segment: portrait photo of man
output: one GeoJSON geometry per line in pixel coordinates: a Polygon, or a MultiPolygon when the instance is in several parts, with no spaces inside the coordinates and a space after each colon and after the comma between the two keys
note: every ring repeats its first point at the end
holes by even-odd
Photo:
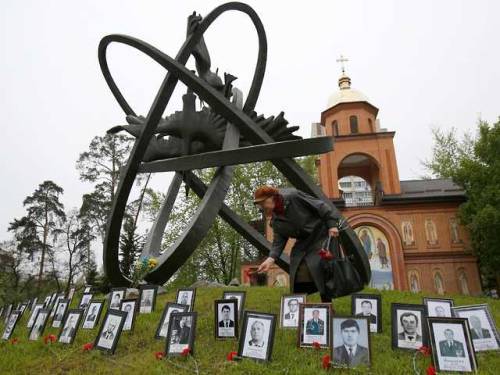
{"type": "Polygon", "coordinates": [[[470,325],[471,338],[474,340],[483,339],[487,339],[491,338],[491,335],[489,330],[485,328],[482,327],[481,319],[476,315],[472,315],[468,318],[470,325]]]}
{"type": "Polygon", "coordinates": [[[132,328],[135,310],[135,301],[129,301],[125,302],[123,301],[122,303],[121,310],[127,313],[127,314],[122,330],[131,330],[132,328]]]}
{"type": "Polygon", "coordinates": [[[117,322],[116,322],[112,320],[112,321],[109,322],[105,330],[104,329],[101,335],[101,338],[108,341],[112,341],[114,338],[116,333],[115,332],[116,328],[117,330],[117,322]]]}
{"type": "Polygon", "coordinates": [[[464,344],[454,339],[454,334],[453,330],[448,328],[444,330],[444,335],[446,339],[439,342],[440,354],[445,357],[465,357],[464,344]]]}
{"type": "Polygon", "coordinates": [[[67,321],[66,321],[60,336],[59,341],[63,343],[70,343],[76,332],[76,324],[78,316],[75,314],[70,314],[68,317],[67,321]]]}
{"type": "Polygon", "coordinates": [[[355,316],[358,317],[367,317],[371,325],[372,324],[376,324],[377,322],[377,316],[373,314],[373,305],[372,301],[368,300],[362,300],[361,303],[361,312],[356,313],[355,316]]]}
{"type": "Polygon", "coordinates": [[[118,309],[120,308],[121,296],[120,292],[117,292],[113,293],[109,309],[118,309]]]}
{"type": "Polygon", "coordinates": [[[299,303],[303,302],[303,297],[300,302],[299,298],[293,297],[285,300],[285,313],[283,317],[283,327],[298,327],[299,309],[299,303]]]}
{"type": "Polygon", "coordinates": [[[222,327],[227,328],[234,327],[235,323],[234,320],[230,320],[231,309],[229,305],[223,305],[221,309],[222,318],[219,322],[218,324],[222,329],[222,327]]]}
{"type": "MultiPolygon", "coordinates": [[[[370,365],[370,356],[368,346],[367,344],[363,345],[360,340],[363,336],[363,341],[367,342],[369,333],[367,328],[366,320],[365,320],[363,333],[361,330],[360,325],[356,319],[348,319],[343,320],[340,324],[340,329],[341,345],[334,346],[332,358],[334,362],[342,365],[346,365],[349,367],[355,367],[361,365],[370,365]]],[[[334,331],[336,326],[335,321],[339,319],[334,317],[334,331]]],[[[333,334],[334,339],[336,338],[336,331],[333,334]]],[[[334,340],[334,345],[336,340],[334,340]]]]}
{"type": "Polygon", "coordinates": [[[263,322],[259,320],[255,320],[251,325],[250,334],[250,339],[248,342],[249,347],[265,348],[265,337],[266,333],[265,330],[265,326],[263,322]]]}
{"type": "Polygon", "coordinates": [[[407,312],[402,312],[399,318],[399,326],[400,330],[398,334],[398,345],[401,347],[418,347],[422,345],[422,337],[420,329],[420,321],[418,312],[406,311],[407,312]]]}
{"type": "Polygon", "coordinates": [[[317,308],[312,311],[312,318],[306,321],[306,334],[309,335],[324,335],[325,331],[325,324],[324,320],[320,319],[320,312],[317,308]]]}
{"type": "Polygon", "coordinates": [[[92,304],[90,308],[89,312],[87,315],[86,321],[88,322],[92,322],[96,320],[97,316],[98,309],[98,305],[94,304],[92,304]]]}

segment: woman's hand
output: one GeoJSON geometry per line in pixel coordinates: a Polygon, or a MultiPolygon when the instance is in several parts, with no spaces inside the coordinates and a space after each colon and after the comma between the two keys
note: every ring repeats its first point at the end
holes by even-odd
{"type": "Polygon", "coordinates": [[[339,236],[339,232],[338,228],[334,227],[332,227],[328,229],[328,232],[329,236],[336,237],[337,237],[339,236]]]}
{"type": "Polygon", "coordinates": [[[261,264],[257,270],[257,273],[267,273],[270,269],[270,268],[275,262],[274,258],[270,257],[268,257],[265,261],[261,263],[261,264]]]}

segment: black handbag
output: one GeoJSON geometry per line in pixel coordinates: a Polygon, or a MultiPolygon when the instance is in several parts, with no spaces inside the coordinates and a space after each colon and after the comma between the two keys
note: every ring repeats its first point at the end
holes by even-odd
{"type": "Polygon", "coordinates": [[[321,256],[320,264],[323,271],[323,275],[325,282],[325,293],[333,298],[336,298],[352,294],[361,290],[364,288],[363,282],[358,272],[351,262],[351,256],[346,256],[337,239],[332,240],[330,235],[322,248],[332,255],[321,256]]]}

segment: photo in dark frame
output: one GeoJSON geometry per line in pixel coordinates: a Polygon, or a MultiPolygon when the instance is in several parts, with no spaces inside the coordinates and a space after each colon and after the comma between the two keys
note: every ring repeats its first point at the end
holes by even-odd
{"type": "Polygon", "coordinates": [[[165,339],[168,334],[168,329],[170,317],[172,313],[179,312],[188,312],[188,305],[179,304],[172,302],[168,302],[165,306],[158,326],[155,335],[155,339],[165,339]]]}
{"type": "Polygon", "coordinates": [[[307,302],[307,294],[289,294],[281,296],[280,321],[280,327],[286,329],[297,329],[299,325],[299,304],[307,302]]]}
{"type": "Polygon", "coordinates": [[[126,292],[127,288],[123,287],[118,287],[120,288],[111,288],[109,295],[109,300],[108,309],[114,309],[119,310],[121,301],[123,299],[126,297],[126,292]]]}
{"type": "Polygon", "coordinates": [[[346,366],[350,368],[360,366],[371,366],[372,362],[370,323],[370,319],[366,316],[362,317],[354,316],[339,316],[335,315],[332,317],[331,330],[332,328],[331,336],[332,340],[331,351],[331,360],[334,365],[341,366],[346,366]]]}
{"type": "Polygon", "coordinates": [[[58,337],[58,342],[66,344],[72,344],[75,338],[83,316],[84,311],[81,309],[69,309],[67,313],[66,318],[60,330],[58,337]]]}
{"type": "Polygon", "coordinates": [[[257,361],[264,362],[271,361],[276,328],[276,324],[277,316],[274,314],[245,310],[243,317],[242,328],[238,346],[238,357],[250,358],[257,361]]]}
{"type": "Polygon", "coordinates": [[[151,313],[155,310],[156,302],[158,287],[157,285],[141,285],[140,287],[139,302],[140,300],[139,307],[139,313],[143,314],[147,313],[151,313]]]}
{"type": "Polygon", "coordinates": [[[428,327],[426,323],[426,309],[424,305],[416,304],[392,303],[391,305],[392,349],[416,350],[422,346],[428,346],[428,327]]]}
{"type": "Polygon", "coordinates": [[[114,354],[122,331],[123,325],[127,316],[127,313],[119,310],[112,309],[108,309],[97,335],[94,344],[94,348],[98,349],[105,352],[109,354],[114,354]]]}
{"type": "Polygon", "coordinates": [[[133,331],[136,316],[138,299],[122,299],[121,301],[120,310],[126,312],[127,316],[123,326],[122,331],[133,331]]]}
{"type": "Polygon", "coordinates": [[[184,350],[189,349],[189,354],[194,355],[194,345],[196,333],[197,312],[178,312],[176,313],[172,313],[169,320],[169,324],[165,350],[166,356],[181,356],[184,350]]]}
{"type": "Polygon", "coordinates": [[[37,340],[42,336],[49,319],[51,309],[40,309],[37,314],[33,325],[29,333],[28,339],[31,341],[35,341],[37,340]]]}
{"type": "Polygon", "coordinates": [[[70,300],[68,299],[60,299],[57,304],[55,309],[54,310],[55,312],[53,316],[52,325],[53,328],[60,328],[61,325],[65,318],[67,310],[69,309],[70,300]]]}
{"type": "Polygon", "coordinates": [[[351,314],[356,317],[367,317],[369,321],[370,325],[370,332],[374,333],[378,333],[382,332],[382,304],[381,295],[377,294],[366,294],[356,293],[351,295],[351,314]]]}
{"type": "Polygon", "coordinates": [[[105,301],[101,299],[97,300],[98,299],[91,299],[85,311],[82,325],[82,329],[94,329],[97,324],[99,323],[100,317],[102,313],[105,301]]]}
{"type": "Polygon", "coordinates": [[[177,304],[181,304],[186,305],[188,306],[188,310],[189,312],[194,311],[194,307],[196,295],[196,288],[182,288],[177,290],[176,301],[177,304]]]}
{"type": "Polygon", "coordinates": [[[236,290],[225,290],[222,295],[222,299],[236,299],[238,302],[237,306],[238,312],[239,321],[241,322],[242,320],[245,307],[246,295],[246,291],[236,290]]]}
{"type": "Polygon", "coordinates": [[[321,348],[326,348],[330,346],[330,327],[332,311],[331,308],[331,304],[325,303],[307,303],[303,304],[299,304],[299,326],[297,332],[297,346],[302,348],[309,347],[313,347],[315,343],[319,344],[321,348]]]}
{"type": "Polygon", "coordinates": [[[426,311],[427,317],[452,317],[453,313],[452,309],[454,305],[453,299],[423,297],[422,301],[426,307],[426,311]]]}
{"type": "Polygon", "coordinates": [[[7,316],[4,330],[2,335],[2,339],[5,340],[9,340],[11,337],[21,316],[21,312],[18,310],[12,310],[14,311],[9,311],[9,315],[7,316]]]}
{"type": "Polygon", "coordinates": [[[214,301],[214,335],[216,339],[236,339],[238,335],[239,324],[238,303],[237,299],[222,299],[214,301]]]}

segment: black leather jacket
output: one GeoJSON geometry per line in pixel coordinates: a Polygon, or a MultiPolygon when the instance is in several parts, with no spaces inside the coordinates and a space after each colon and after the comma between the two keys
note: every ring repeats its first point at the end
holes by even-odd
{"type": "Polygon", "coordinates": [[[327,228],[338,227],[339,219],[334,214],[330,206],[321,200],[294,188],[283,188],[278,190],[284,199],[284,215],[278,215],[274,212],[270,222],[274,234],[272,246],[269,256],[275,259],[279,258],[289,237],[300,240],[308,236],[316,226],[323,222],[327,228]]]}

